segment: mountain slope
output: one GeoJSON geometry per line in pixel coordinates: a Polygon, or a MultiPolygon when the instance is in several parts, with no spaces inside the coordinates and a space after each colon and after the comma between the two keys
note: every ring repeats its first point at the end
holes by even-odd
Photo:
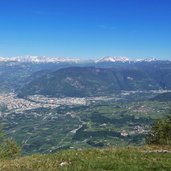
{"type": "Polygon", "coordinates": [[[69,68],[59,69],[58,71],[46,74],[39,78],[32,81],[21,89],[18,96],[25,96],[37,94],[53,96],[57,97],[66,96],[73,97],[96,96],[107,95],[123,90],[131,91],[132,90],[151,90],[160,88],[159,84],[149,76],[149,74],[144,71],[140,69],[132,68],[134,69],[106,69],[90,67],[73,67],[69,68]]]}
{"type": "Polygon", "coordinates": [[[166,92],[168,93],[163,93],[158,95],[151,100],[164,101],[171,101],[171,92],[166,92]]]}

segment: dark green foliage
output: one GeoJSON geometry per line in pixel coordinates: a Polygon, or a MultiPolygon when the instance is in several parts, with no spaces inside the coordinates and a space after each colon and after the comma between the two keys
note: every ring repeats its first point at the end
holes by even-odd
{"type": "Polygon", "coordinates": [[[0,159],[12,159],[20,156],[21,154],[21,150],[19,146],[17,146],[16,142],[13,140],[7,137],[4,133],[2,129],[2,128],[1,126],[0,133],[0,159]]]}
{"type": "Polygon", "coordinates": [[[147,144],[165,145],[171,145],[171,117],[167,117],[167,118],[163,120],[161,119],[157,120],[152,126],[150,131],[146,139],[147,144]]]}
{"type": "Polygon", "coordinates": [[[95,142],[91,140],[87,141],[87,143],[88,144],[94,147],[104,147],[104,144],[101,142],[95,142]]]}
{"type": "Polygon", "coordinates": [[[10,159],[18,157],[21,155],[21,151],[20,147],[17,146],[16,142],[11,139],[7,139],[1,144],[0,145],[0,158],[3,159],[10,159]]]}
{"type": "Polygon", "coordinates": [[[122,118],[117,119],[115,118],[109,118],[99,113],[93,113],[91,117],[91,120],[96,123],[102,123],[100,124],[106,123],[110,123],[115,125],[119,127],[121,127],[125,125],[130,123],[134,123],[136,126],[136,122],[137,124],[139,123],[150,124],[152,123],[152,119],[146,118],[140,118],[136,119],[135,116],[125,116],[122,118]]]}

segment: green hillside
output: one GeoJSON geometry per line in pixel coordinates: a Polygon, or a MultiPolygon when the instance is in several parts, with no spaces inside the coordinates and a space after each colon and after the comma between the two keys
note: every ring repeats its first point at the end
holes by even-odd
{"type": "Polygon", "coordinates": [[[162,101],[171,101],[171,92],[166,92],[168,93],[163,93],[158,95],[151,100],[162,101]]]}
{"type": "Polygon", "coordinates": [[[73,67],[69,68],[61,69],[55,72],[49,73],[42,76],[37,79],[32,80],[30,83],[25,85],[19,92],[19,96],[24,96],[38,94],[53,96],[58,97],[64,96],[75,97],[93,96],[110,95],[111,93],[115,93],[122,90],[130,91],[135,90],[152,90],[161,88],[158,82],[156,82],[149,74],[142,70],[134,68],[130,69],[106,69],[90,67],[73,67]]]}
{"type": "Polygon", "coordinates": [[[98,149],[81,151],[76,150],[62,151],[54,154],[42,155],[38,155],[28,156],[13,160],[8,160],[0,161],[0,170],[7,171],[116,171],[126,171],[124,170],[131,171],[170,171],[171,165],[171,155],[169,150],[164,150],[162,151],[159,147],[159,150],[150,148],[128,148],[121,149],[106,149],[96,150],[98,149]]]}

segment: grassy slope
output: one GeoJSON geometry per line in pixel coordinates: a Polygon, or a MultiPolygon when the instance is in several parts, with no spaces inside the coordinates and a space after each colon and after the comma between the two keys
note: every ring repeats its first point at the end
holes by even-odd
{"type": "Polygon", "coordinates": [[[171,166],[171,153],[166,153],[148,152],[152,150],[148,148],[140,148],[142,149],[135,148],[113,149],[103,149],[99,150],[95,149],[91,150],[75,151],[77,150],[62,151],[55,154],[41,155],[35,155],[21,158],[13,160],[0,161],[0,170],[5,171],[63,171],[104,171],[108,170],[125,171],[125,170],[130,171],[141,171],[148,170],[146,171],[158,170],[162,171],[163,170],[170,170],[171,166]]]}

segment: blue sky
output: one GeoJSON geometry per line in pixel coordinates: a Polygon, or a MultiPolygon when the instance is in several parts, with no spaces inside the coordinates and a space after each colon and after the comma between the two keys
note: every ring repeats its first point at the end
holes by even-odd
{"type": "Polygon", "coordinates": [[[0,56],[36,55],[64,57],[76,57],[85,59],[96,58],[110,55],[113,56],[126,56],[132,58],[143,58],[154,57],[162,59],[171,59],[171,0],[0,0],[0,56]]]}

